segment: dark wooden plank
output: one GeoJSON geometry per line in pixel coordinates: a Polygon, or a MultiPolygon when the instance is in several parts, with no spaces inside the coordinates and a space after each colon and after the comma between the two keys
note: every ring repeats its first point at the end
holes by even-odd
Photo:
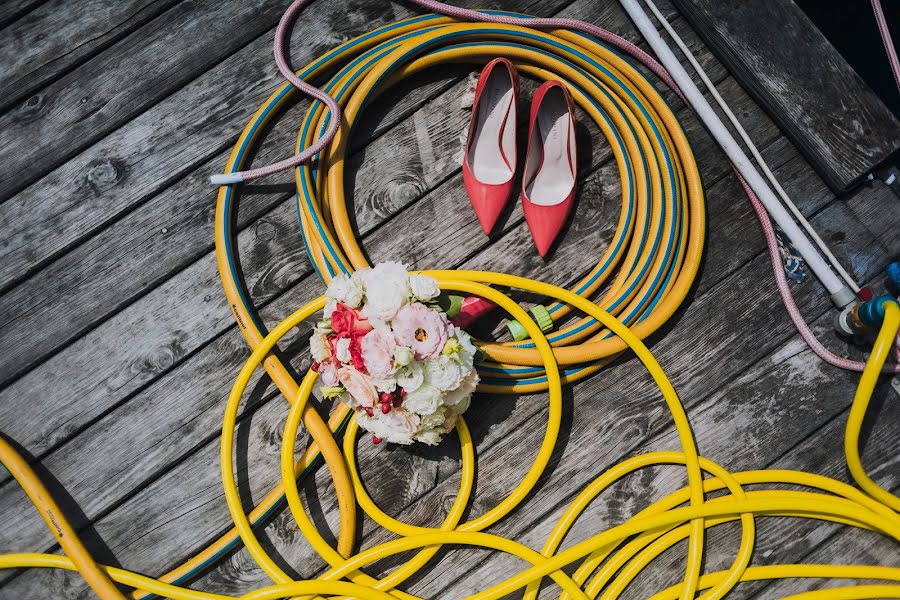
{"type": "MultiPolygon", "coordinates": [[[[300,297],[292,296],[286,296],[280,299],[275,305],[280,305],[279,311],[280,315],[285,313],[281,311],[291,310],[289,308],[296,306],[298,302],[302,302],[302,298],[319,292],[317,290],[302,286],[298,286],[300,290],[300,297]]],[[[45,465],[52,469],[60,476],[64,478],[64,482],[68,488],[69,486],[68,479],[64,473],[68,470],[56,471],[58,470],[52,466],[59,460],[67,461],[69,460],[58,454],[56,455],[51,455],[51,458],[47,461],[45,461],[45,465]]],[[[533,402],[535,398],[526,398],[519,401],[523,411],[523,416],[533,410],[534,410],[541,405],[533,402]]],[[[92,501],[90,497],[88,497],[79,502],[83,509],[90,512],[89,508],[92,506],[92,501]]],[[[105,428],[100,429],[96,438],[95,438],[95,444],[98,443],[102,444],[105,436],[109,434],[104,431],[105,428]]],[[[139,465],[135,463],[139,462],[138,458],[142,455],[139,449],[135,456],[135,462],[133,463],[129,460],[129,464],[133,464],[134,466],[129,468],[137,467],[146,468],[148,465],[139,465]]],[[[227,391],[228,381],[224,381],[220,383],[222,387],[220,393],[224,395],[227,391]]],[[[97,449],[96,445],[85,444],[85,448],[90,448],[94,453],[97,449]]],[[[705,311],[702,307],[697,309],[701,316],[698,318],[705,318],[705,311]]],[[[748,320],[745,326],[751,329],[754,327],[753,320],[748,320]]],[[[178,403],[176,405],[167,409],[176,411],[180,410],[178,403]]],[[[477,228],[477,224],[473,222],[470,229],[474,232],[477,228]]],[[[710,297],[709,302],[718,302],[720,299],[710,297]]],[[[78,483],[72,480],[72,485],[76,487],[81,487],[78,483]]],[[[181,443],[181,440],[173,440],[172,444],[177,444],[181,443]]],[[[107,494],[116,492],[114,490],[110,490],[103,493],[107,494]]],[[[22,532],[17,532],[18,539],[21,539],[22,532]]],[[[439,193],[434,195],[441,198],[445,195],[439,193]]],[[[510,427],[515,426],[517,423],[509,422],[510,427]]],[[[115,423],[116,419],[111,419],[108,423],[115,423]]],[[[144,506],[145,513],[155,511],[147,511],[147,506],[144,506]]],[[[486,420],[485,423],[491,423],[496,421],[486,420]]],[[[760,270],[760,275],[766,273],[762,270],[760,270]]],[[[17,510],[17,509],[10,507],[10,510],[17,510]]],[[[219,418],[218,413],[214,417],[219,418]]],[[[188,437],[192,437],[196,434],[192,434],[188,437]]],[[[69,446],[65,452],[69,452],[69,446]]],[[[5,497],[10,498],[7,494],[5,497]]],[[[216,354],[212,354],[213,358],[216,354]]],[[[518,423],[519,427],[522,423],[518,423]]],[[[706,381],[704,380],[696,380],[699,381],[706,381]]],[[[764,268],[764,265],[760,266],[764,268]]],[[[594,393],[592,390],[590,393],[594,393]]],[[[15,504],[19,504],[17,501],[15,504]]],[[[214,458],[210,460],[215,460],[214,458]]],[[[697,383],[701,385],[703,384],[697,383]]]]}
{"type": "Polygon", "coordinates": [[[20,18],[43,3],[48,0],[3,0],[0,4],[0,27],[6,27],[13,23],[20,18]]]}
{"type": "MultiPolygon", "coordinates": [[[[241,354],[236,351],[244,346],[232,328],[229,334],[236,340],[231,347],[225,341],[203,348],[197,356],[181,356],[186,352],[174,346],[171,353],[162,352],[158,364],[159,373],[186,359],[190,361],[182,368],[176,369],[172,379],[167,378],[133,399],[138,403],[128,406],[130,410],[153,403],[172,392],[173,401],[159,407],[171,412],[185,411],[180,419],[172,416],[169,424],[146,439],[147,443],[166,444],[170,439],[172,444],[182,444],[177,452],[151,446],[148,465],[137,465],[132,455],[115,454],[125,467],[128,490],[120,490],[125,495],[103,497],[108,509],[100,503],[91,506],[93,515],[104,515],[109,509],[114,511],[99,521],[97,527],[103,540],[108,541],[118,557],[120,544],[128,548],[122,552],[123,562],[129,566],[136,566],[141,561],[130,562],[131,552],[144,557],[148,561],[140,569],[153,571],[161,569],[160,560],[172,559],[173,553],[160,554],[160,548],[176,539],[171,524],[183,526],[182,538],[173,552],[185,554],[188,550],[184,542],[193,543],[204,536],[209,536],[219,528],[225,520],[220,497],[216,493],[219,487],[215,457],[216,441],[210,438],[209,423],[215,423],[220,416],[215,407],[220,406],[221,398],[229,383],[225,377],[215,379],[212,375],[221,374],[226,362],[234,367],[240,363],[241,354]],[[178,467],[154,480],[181,452],[191,452],[191,444],[202,446],[201,450],[188,456],[178,467]],[[181,486],[178,494],[172,495],[173,485],[187,480],[192,485],[197,484],[202,497],[196,498],[181,486]],[[210,479],[206,488],[187,477],[187,473],[202,473],[210,479]],[[196,537],[189,533],[190,526],[185,520],[197,521],[197,527],[206,529],[196,537]],[[203,408],[199,415],[193,410],[192,404],[196,396],[202,396],[203,408]],[[197,370],[210,375],[198,381],[191,369],[197,370]],[[116,509],[116,504],[135,492],[139,494],[116,509]],[[190,420],[187,427],[177,427],[184,419],[184,415],[190,420]],[[155,504],[147,501],[154,496],[164,496],[155,504]],[[168,526],[164,521],[172,519],[172,515],[178,515],[168,526]],[[189,389],[192,379],[198,386],[194,389],[189,389]],[[166,513],[163,506],[169,506],[174,511],[166,513]],[[152,482],[147,488],[138,492],[148,481],[152,482]],[[167,431],[170,437],[157,437],[167,431]],[[188,440],[186,444],[179,439],[182,435],[188,440]],[[219,404],[210,401],[218,397],[219,404]],[[171,493],[166,498],[166,489],[171,493]]],[[[246,250],[250,264],[262,269],[272,268],[252,280],[260,282],[257,290],[265,297],[274,290],[280,291],[290,284],[292,292],[282,296],[265,312],[272,317],[283,316],[284,312],[298,305],[304,298],[318,293],[320,288],[309,285],[309,280],[304,280],[298,285],[291,285],[296,279],[294,269],[300,255],[286,257],[284,264],[268,265],[273,253],[285,254],[283,242],[275,241],[272,246],[265,241],[270,232],[274,230],[277,234],[289,225],[291,216],[287,206],[279,205],[275,210],[243,234],[243,239],[256,240],[253,248],[246,250]]],[[[396,485],[379,490],[379,499],[392,501],[391,506],[403,507],[432,490],[433,483],[444,481],[454,473],[452,456],[439,455],[424,457],[413,455],[397,469],[406,477],[396,477],[396,485]],[[410,477],[415,469],[421,478],[415,480],[410,477]]],[[[248,455],[261,458],[259,464],[254,463],[253,472],[261,478],[248,485],[255,490],[265,489],[275,471],[272,444],[277,443],[284,411],[282,404],[277,402],[264,405],[259,420],[253,426],[263,428],[246,433],[248,455]],[[261,465],[270,465],[265,470],[261,465]]],[[[58,595],[68,597],[79,593],[83,589],[79,581],[69,587],[67,575],[33,572],[21,578],[7,589],[0,590],[1,597],[17,597],[24,591],[51,589],[58,595]],[[29,579],[34,576],[42,579],[29,579]]],[[[245,588],[255,582],[264,582],[257,572],[248,565],[243,554],[238,553],[207,579],[217,585],[210,586],[219,589],[245,588]]],[[[217,297],[220,293],[209,271],[211,263],[201,262],[191,266],[190,274],[201,279],[199,288],[183,288],[173,285],[167,289],[171,292],[191,296],[210,284],[217,297]]],[[[372,206],[373,212],[386,204],[401,209],[417,195],[393,194],[395,187],[383,186],[377,189],[372,206]]],[[[408,230],[411,222],[419,222],[430,215],[445,214],[437,204],[423,209],[417,215],[401,216],[387,225],[388,229],[378,232],[378,239],[391,235],[391,227],[396,225],[396,231],[403,231],[403,222],[408,230]]],[[[511,443],[514,452],[517,447],[513,442],[501,441],[512,429],[501,427],[493,427],[497,413],[486,414],[484,429],[477,432],[481,440],[494,437],[498,443],[511,443]]],[[[609,170],[600,169],[592,179],[591,189],[597,190],[597,201],[602,202],[616,196],[615,187],[604,183],[610,179],[609,170]]],[[[97,423],[93,433],[84,439],[103,440],[110,430],[120,426],[124,419],[112,414],[97,423]]],[[[413,131],[402,132],[393,139],[411,145],[421,127],[435,126],[432,122],[418,114],[412,119],[413,131]]],[[[475,230],[475,222],[469,222],[462,230],[462,244],[472,248],[482,248],[486,246],[485,240],[475,230]]],[[[287,518],[272,524],[279,537],[279,544],[300,543],[287,518]]],[[[458,202],[462,198],[459,188],[440,186],[434,192],[432,202],[458,202]]],[[[429,501],[430,513],[417,510],[418,516],[423,517],[427,514],[432,522],[436,508],[446,507],[446,501],[452,494],[452,483],[442,490],[439,504],[429,501]]],[[[803,190],[812,197],[808,207],[814,210],[824,205],[831,197],[826,193],[819,193],[815,184],[803,190]]],[[[517,401],[517,410],[521,409],[523,417],[528,414],[535,415],[534,409],[540,402],[540,398],[525,398],[517,401]]],[[[572,240],[603,239],[603,230],[591,229],[572,235],[572,240]]],[[[525,231],[515,218],[509,221],[504,239],[511,240],[525,231]]],[[[411,254],[411,259],[418,259],[422,265],[433,260],[442,266],[446,265],[446,259],[441,259],[439,254],[423,255],[411,254]]],[[[209,327],[207,335],[213,335],[227,319],[220,319],[222,311],[210,306],[208,313],[220,320],[209,327]]],[[[55,473],[57,469],[70,470],[62,465],[70,463],[59,452],[51,461],[55,473]]],[[[334,516],[333,505],[329,504],[327,492],[322,494],[324,511],[326,507],[326,517],[333,524],[334,516]]],[[[503,253],[505,246],[485,249],[485,264],[490,264],[489,255],[503,253]]],[[[72,446],[76,454],[83,454],[90,446],[85,440],[72,446]]],[[[859,222],[870,221],[873,215],[869,214],[846,224],[859,230],[859,222]]],[[[872,263],[851,244],[852,256],[867,264],[872,263]]],[[[148,298],[153,298],[157,307],[162,306],[166,295],[155,293],[148,298]]],[[[375,240],[369,250],[387,252],[387,247],[375,240]]],[[[738,195],[721,193],[721,203],[728,203],[738,195]]],[[[708,313],[717,306],[711,298],[703,307],[708,313]]],[[[506,424],[511,428],[521,425],[524,421],[513,419],[506,424]]],[[[89,488],[73,485],[79,494],[88,494],[89,488]]],[[[374,450],[369,447],[364,453],[364,458],[372,458],[374,450]]],[[[735,230],[741,231],[740,223],[753,223],[751,219],[736,223],[735,230]]],[[[429,184],[427,175],[424,180],[426,187],[440,181],[433,178],[429,184]]],[[[78,477],[94,475],[89,468],[78,477]]],[[[712,289],[711,279],[705,279],[706,289],[712,289]]],[[[751,231],[745,236],[748,241],[759,236],[753,236],[751,231]]],[[[880,257],[887,249],[874,249],[880,257]]],[[[143,304],[144,310],[154,305],[148,302],[143,304]]],[[[590,388],[589,392],[596,396],[598,389],[590,388]]],[[[137,378],[156,376],[140,373],[137,378]]],[[[362,172],[362,183],[370,180],[362,172]]],[[[22,508],[14,508],[13,513],[20,514],[22,508]]],[[[748,338],[753,333],[747,324],[748,338]]],[[[876,201],[872,204],[877,208],[883,207],[876,201]]],[[[738,260],[733,266],[738,269],[741,265],[738,260]]],[[[92,544],[99,544],[98,538],[93,538],[92,544]]],[[[720,247],[725,249],[728,244],[720,242],[720,247]]],[[[714,260],[724,262],[722,255],[714,260]]],[[[130,413],[123,407],[122,415],[130,413]]],[[[742,239],[737,245],[743,250],[742,239]]],[[[144,313],[144,317],[152,317],[150,313],[144,313]]],[[[768,126],[763,126],[760,131],[766,131],[768,126]]],[[[180,279],[179,283],[184,283],[187,279],[180,279]]],[[[34,549],[30,544],[26,549],[34,549]]],[[[579,396],[584,399],[592,396],[579,396]]],[[[829,218],[836,219],[832,213],[829,218]]],[[[123,381],[126,386],[131,382],[123,381]]],[[[113,444],[118,448],[121,444],[113,444]]]]}
{"type": "Polygon", "coordinates": [[[840,192],[851,187],[900,147],[900,123],[792,0],[762,0],[755,2],[721,2],[717,0],[671,0],[708,43],[720,59],[801,150],[833,189],[840,192]]]}
{"type": "MultiPolygon", "coordinates": [[[[234,52],[272,29],[283,11],[282,4],[258,0],[231,5],[211,0],[199,0],[179,4],[143,27],[113,44],[90,61],[49,84],[24,105],[0,116],[0,158],[9,166],[0,177],[0,199],[6,199],[105,135],[206,71],[234,52]],[[17,141],[41,139],[42,144],[21,144],[17,141]]],[[[333,45],[333,40],[324,41],[311,33],[321,27],[320,21],[331,22],[343,21],[356,26],[341,33],[365,32],[372,23],[384,18],[384,10],[364,0],[358,0],[339,6],[320,2],[314,9],[317,19],[303,20],[294,35],[307,34],[318,43],[306,47],[312,56],[333,45]]]]}
{"type": "Polygon", "coordinates": [[[63,0],[54,0],[42,4],[21,17],[15,24],[0,31],[0,87],[6,91],[0,102],[0,111],[23,101],[27,105],[26,97],[60,75],[85,62],[102,50],[161,14],[180,0],[114,0],[71,2],[63,0]]]}

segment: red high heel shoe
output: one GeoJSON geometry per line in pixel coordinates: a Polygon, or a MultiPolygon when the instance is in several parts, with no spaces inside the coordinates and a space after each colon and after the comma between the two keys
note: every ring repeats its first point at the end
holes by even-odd
{"type": "Polygon", "coordinates": [[[479,76],[466,143],[463,164],[463,177],[466,190],[484,233],[489,234],[512,194],[516,164],[516,108],[518,96],[518,76],[515,67],[506,58],[497,58],[486,65],[479,76]]]}
{"type": "Polygon", "coordinates": [[[546,255],[563,226],[571,210],[575,191],[577,158],[574,106],[566,88],[559,81],[548,81],[539,87],[533,99],[530,114],[528,143],[521,196],[525,218],[539,253],[542,257],[546,255]]]}

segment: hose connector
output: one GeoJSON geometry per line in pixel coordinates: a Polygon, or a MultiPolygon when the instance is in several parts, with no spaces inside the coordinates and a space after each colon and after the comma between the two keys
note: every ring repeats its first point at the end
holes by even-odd
{"type": "Polygon", "coordinates": [[[870,328],[880,326],[885,317],[885,305],[890,302],[897,303],[896,299],[888,295],[884,295],[872,299],[859,305],[857,311],[859,318],[862,323],[870,328]]]}
{"type": "Polygon", "coordinates": [[[896,299],[888,295],[883,295],[864,302],[860,302],[847,307],[838,314],[835,319],[835,327],[839,333],[849,336],[865,333],[878,328],[884,319],[885,311],[885,305],[890,302],[897,303],[896,299]]]}
{"type": "MultiPolygon", "coordinates": [[[[529,309],[530,313],[542,332],[547,333],[553,329],[553,320],[546,308],[541,305],[536,305],[529,309]]],[[[507,328],[515,341],[520,341],[526,339],[528,335],[523,325],[514,319],[507,322],[507,328]]]]}
{"type": "Polygon", "coordinates": [[[231,185],[243,182],[243,178],[241,174],[237,172],[232,173],[214,174],[210,176],[210,184],[217,186],[231,185]]]}

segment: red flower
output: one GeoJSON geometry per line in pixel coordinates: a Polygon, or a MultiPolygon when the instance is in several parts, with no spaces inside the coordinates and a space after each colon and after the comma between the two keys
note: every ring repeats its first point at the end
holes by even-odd
{"type": "Polygon", "coordinates": [[[367,372],[364,360],[362,356],[360,340],[368,331],[357,331],[350,334],[350,339],[349,350],[354,368],[363,373],[367,373],[367,372]]]}
{"type": "Polygon", "coordinates": [[[331,316],[331,325],[334,332],[340,338],[351,337],[353,334],[360,333],[364,334],[372,329],[367,318],[362,317],[360,314],[350,307],[343,303],[337,303],[336,307],[331,316]]]}

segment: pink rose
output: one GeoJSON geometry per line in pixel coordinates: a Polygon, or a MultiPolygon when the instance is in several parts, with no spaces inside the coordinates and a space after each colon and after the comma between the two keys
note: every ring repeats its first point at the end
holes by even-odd
{"type": "Polygon", "coordinates": [[[393,354],[394,344],[394,340],[378,330],[372,330],[366,334],[360,341],[360,345],[363,361],[369,374],[378,377],[386,377],[390,375],[394,372],[393,354]]]}
{"type": "Polygon", "coordinates": [[[359,313],[347,305],[339,302],[331,315],[331,325],[334,332],[340,338],[350,337],[355,333],[365,333],[372,329],[372,327],[367,318],[362,317],[359,313]]]}
{"type": "Polygon", "coordinates": [[[329,360],[324,362],[320,363],[318,371],[319,375],[323,384],[328,387],[336,387],[339,383],[338,372],[338,368],[334,360],[329,360]]]}
{"type": "Polygon", "coordinates": [[[378,396],[376,390],[370,381],[362,374],[358,371],[354,369],[346,367],[341,367],[338,371],[338,378],[340,382],[360,405],[366,407],[374,407],[378,401],[378,396]]]}
{"type": "Polygon", "coordinates": [[[391,324],[398,343],[412,348],[416,359],[420,360],[434,356],[440,353],[448,338],[448,328],[449,324],[444,314],[431,309],[420,303],[412,303],[404,306],[398,311],[391,324]]]}

